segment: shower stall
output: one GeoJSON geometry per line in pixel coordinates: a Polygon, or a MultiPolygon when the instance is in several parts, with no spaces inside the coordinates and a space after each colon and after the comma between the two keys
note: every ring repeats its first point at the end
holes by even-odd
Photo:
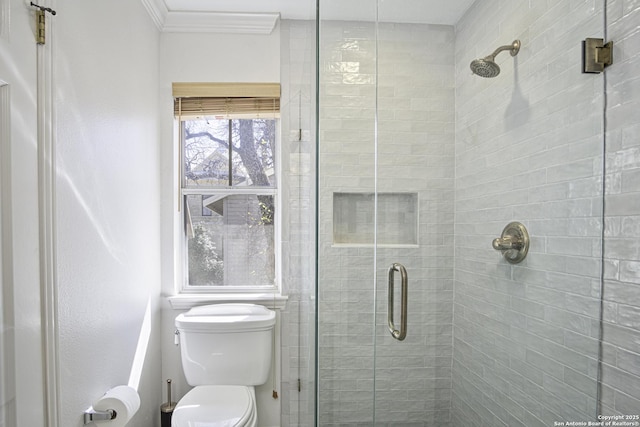
{"type": "MultiPolygon", "coordinates": [[[[603,300],[602,289],[614,260],[604,263],[605,193],[620,184],[605,179],[607,74],[582,73],[582,40],[607,37],[607,8],[610,22],[639,17],[638,6],[602,1],[468,1],[452,16],[438,13],[448,2],[318,0],[316,27],[316,196],[317,282],[310,309],[311,346],[315,345],[315,368],[309,370],[310,395],[305,408],[299,406],[300,425],[339,426],[550,426],[557,422],[596,422],[598,414],[631,414],[638,385],[619,385],[625,369],[602,359],[622,345],[629,354],[637,356],[640,339],[629,345],[603,343],[603,319],[616,302],[603,300]],[[503,234],[513,222],[528,232],[526,257],[516,262],[506,256],[523,247],[522,241],[503,234]]],[[[628,22],[617,29],[633,35],[638,31],[628,22]]],[[[627,371],[637,375],[639,363],[627,371]]]]}

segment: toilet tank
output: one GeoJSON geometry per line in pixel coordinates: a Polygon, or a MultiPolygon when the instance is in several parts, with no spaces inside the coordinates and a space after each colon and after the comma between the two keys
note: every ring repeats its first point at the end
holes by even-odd
{"type": "Polygon", "coordinates": [[[247,304],[217,304],[196,307],[176,317],[175,324],[179,334],[182,364],[187,382],[192,386],[203,385],[239,385],[254,386],[263,384],[267,381],[272,361],[275,312],[259,305],[247,304]]]}

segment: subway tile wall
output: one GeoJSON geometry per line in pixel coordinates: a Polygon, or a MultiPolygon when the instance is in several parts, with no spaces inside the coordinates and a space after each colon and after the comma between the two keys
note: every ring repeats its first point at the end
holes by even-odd
{"type": "Polygon", "coordinates": [[[558,422],[595,420],[597,410],[602,214],[603,76],[581,73],[581,41],[587,37],[603,37],[604,1],[489,1],[476,2],[456,26],[456,195],[453,390],[452,409],[454,425],[477,426],[548,426],[558,422]],[[528,258],[520,264],[508,265],[490,245],[510,220],[524,222],[532,238],[528,258]],[[523,43],[519,54],[512,58],[506,51],[496,58],[503,72],[491,80],[471,75],[469,61],[489,54],[500,45],[510,44],[516,38],[523,43]]]}

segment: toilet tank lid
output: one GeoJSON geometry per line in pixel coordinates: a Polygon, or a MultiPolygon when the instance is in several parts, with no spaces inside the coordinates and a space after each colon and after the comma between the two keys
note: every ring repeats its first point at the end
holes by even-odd
{"type": "Polygon", "coordinates": [[[177,329],[192,330],[219,331],[258,330],[271,328],[275,323],[275,312],[263,306],[254,304],[215,304],[195,307],[186,312],[177,316],[175,322],[177,329]]]}

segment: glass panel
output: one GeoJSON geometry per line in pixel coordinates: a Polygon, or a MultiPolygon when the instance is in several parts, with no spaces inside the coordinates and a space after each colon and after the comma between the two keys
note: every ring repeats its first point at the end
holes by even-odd
{"type": "MultiPolygon", "coordinates": [[[[315,239],[316,233],[315,171],[316,157],[316,86],[315,82],[316,44],[316,20],[296,20],[282,19],[279,24],[281,40],[281,63],[282,103],[280,120],[283,138],[286,142],[280,146],[284,177],[289,179],[282,193],[284,226],[282,230],[283,240],[283,290],[289,297],[281,318],[287,332],[282,339],[282,354],[290,356],[282,364],[282,426],[313,426],[315,422],[316,396],[315,366],[316,354],[315,324],[317,303],[315,281],[316,251],[315,239]]],[[[311,0],[307,5],[315,12],[315,0],[311,0]]]]}
{"type": "Polygon", "coordinates": [[[228,119],[204,118],[206,119],[184,121],[184,180],[187,187],[205,187],[244,186],[271,187],[275,186],[275,166],[274,162],[276,126],[276,121],[272,119],[228,119]],[[231,128],[231,142],[228,134],[231,128]],[[229,161],[231,148],[231,162],[229,161]]]}
{"type": "Polygon", "coordinates": [[[189,286],[227,286],[240,287],[273,286],[275,271],[274,242],[274,197],[269,195],[190,195],[185,197],[186,201],[185,206],[189,279],[189,286]]]}
{"type": "Polygon", "coordinates": [[[275,143],[275,135],[276,131],[275,120],[266,119],[232,120],[233,134],[233,186],[252,186],[267,187],[275,185],[275,167],[274,163],[275,143]]]}
{"type": "Polygon", "coordinates": [[[189,187],[201,186],[212,187],[229,186],[229,145],[228,120],[206,120],[183,121],[184,131],[184,175],[185,185],[189,187]]]}
{"type": "Polygon", "coordinates": [[[613,64],[605,69],[606,141],[606,159],[605,239],[603,245],[605,264],[603,331],[603,349],[601,371],[602,389],[600,405],[600,413],[604,415],[626,415],[623,420],[639,424],[640,402],[640,368],[640,252],[637,247],[640,240],[640,161],[640,125],[637,114],[640,109],[640,81],[637,70],[640,63],[640,1],[609,1],[605,2],[607,9],[607,28],[605,40],[613,42],[614,48],[613,64]]]}
{"type": "MultiPolygon", "coordinates": [[[[414,193],[419,200],[418,245],[408,248],[387,248],[379,244],[377,250],[377,314],[375,423],[381,426],[401,425],[446,426],[450,421],[453,342],[453,307],[454,157],[455,129],[454,122],[455,66],[454,62],[455,32],[453,26],[378,22],[378,91],[377,186],[380,194],[400,190],[414,193]],[[393,263],[400,263],[406,268],[408,277],[407,334],[402,342],[391,337],[387,324],[389,282],[388,270],[393,263]]],[[[394,272],[394,324],[400,329],[402,309],[401,274],[394,272]]],[[[389,228],[389,219],[380,213],[376,230],[379,237],[393,230],[398,237],[403,233],[400,227],[389,228]]],[[[384,212],[388,203],[384,197],[378,197],[377,211],[384,212]]]]}
{"type": "MultiPolygon", "coordinates": [[[[319,113],[318,242],[318,320],[318,426],[345,425],[373,425],[374,355],[374,245],[362,247],[333,246],[333,202],[335,193],[375,193],[375,24],[370,21],[348,21],[340,18],[341,13],[347,13],[353,2],[337,1],[328,4],[320,3],[319,92],[319,113]]],[[[375,17],[375,2],[367,2],[360,10],[375,17]]],[[[373,230],[373,221],[366,226],[373,230]]]]}
{"type": "MultiPolygon", "coordinates": [[[[620,189],[619,174],[603,185],[604,76],[580,74],[581,41],[586,37],[603,37],[604,3],[513,2],[481,1],[408,4],[381,0],[373,14],[327,0],[320,0],[319,68],[318,321],[318,425],[431,426],[545,426],[563,423],[595,421],[602,394],[613,408],[616,399],[597,387],[600,371],[610,383],[621,379],[624,368],[600,365],[603,209],[603,188],[620,189]],[[386,247],[381,237],[391,232],[386,194],[417,193],[417,246],[386,247]],[[388,268],[396,262],[405,265],[408,274],[407,337],[401,342],[388,332],[388,268]],[[528,256],[519,264],[511,264],[491,244],[511,221],[521,221],[530,233],[528,256]],[[472,74],[469,63],[503,47],[492,59],[501,71],[491,79],[472,74]],[[331,240],[335,230],[348,241],[353,230],[377,244],[372,248],[331,240]],[[364,197],[357,203],[343,195],[371,193],[375,208],[367,212],[364,197]],[[519,53],[511,55],[509,47],[516,38],[522,43],[519,53]],[[373,320],[373,337],[367,321],[373,320]]],[[[393,314],[396,327],[401,323],[400,273],[394,273],[393,314]]],[[[633,405],[624,383],[615,394],[624,401],[611,414],[633,405]]],[[[621,261],[612,261],[613,290],[619,289],[621,261]]],[[[617,153],[620,169],[628,168],[631,152],[617,153]]],[[[616,149],[631,144],[624,136],[616,135],[616,149]]],[[[613,335],[623,332],[611,326],[613,335]]]]}

